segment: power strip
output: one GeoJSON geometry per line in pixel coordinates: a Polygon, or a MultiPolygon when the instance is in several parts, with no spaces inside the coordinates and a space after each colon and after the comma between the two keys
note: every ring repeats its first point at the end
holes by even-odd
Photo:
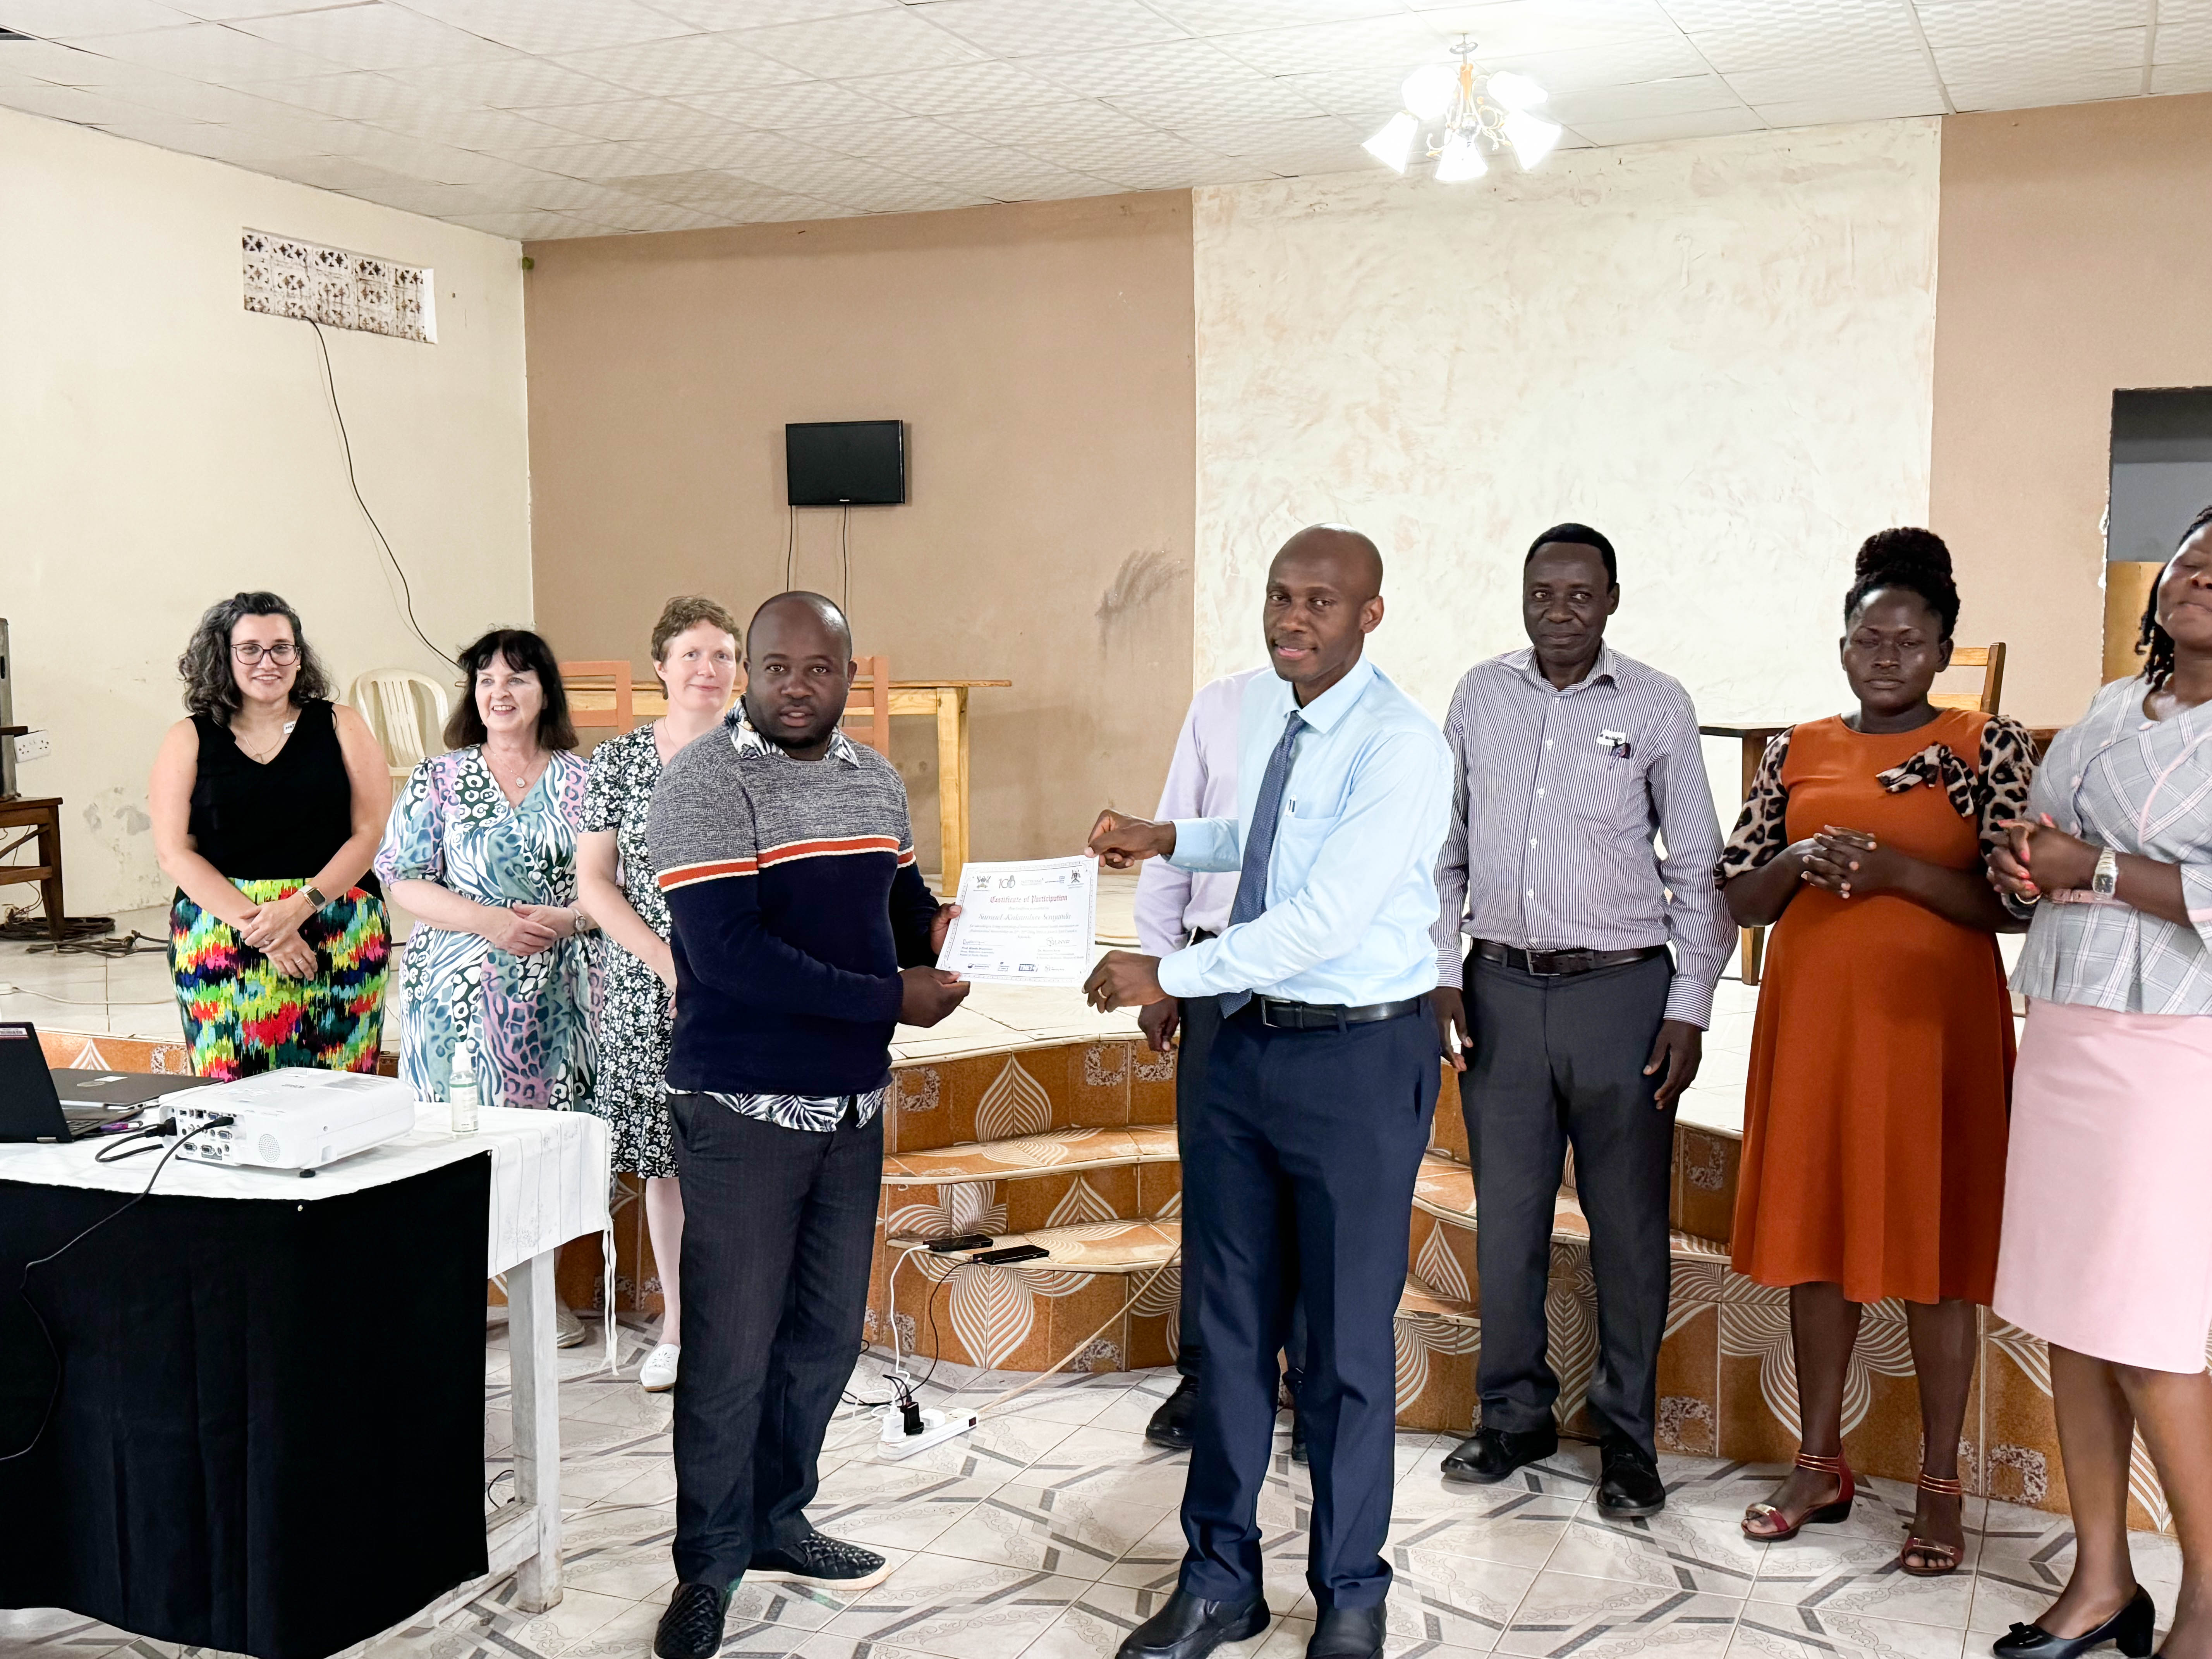
{"type": "Polygon", "coordinates": [[[900,1408],[896,1403],[880,1408],[878,1413],[882,1423],[878,1452],[886,1458],[897,1459],[951,1440],[975,1428],[978,1419],[975,1413],[964,1411],[951,1414],[936,1408],[922,1407],[920,1412],[924,1426],[921,1433],[906,1433],[900,1408]]]}

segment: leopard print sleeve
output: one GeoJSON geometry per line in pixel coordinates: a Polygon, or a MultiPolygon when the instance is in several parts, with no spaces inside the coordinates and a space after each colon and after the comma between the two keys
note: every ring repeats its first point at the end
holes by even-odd
{"type": "Polygon", "coordinates": [[[1975,815],[1979,847],[1984,859],[2007,839],[2002,826],[2006,821],[2027,818],[2029,792],[2036,764],[2033,741],[2025,726],[2008,717],[1992,715],[1983,728],[1979,744],[1978,769],[1975,785],[1975,815]]]}
{"type": "Polygon", "coordinates": [[[1788,792],[1782,777],[1791,732],[1785,730],[1769,740],[1743,810],[1713,869],[1716,887],[1724,888],[1729,880],[1762,866],[1787,848],[1786,815],[1788,792]]]}

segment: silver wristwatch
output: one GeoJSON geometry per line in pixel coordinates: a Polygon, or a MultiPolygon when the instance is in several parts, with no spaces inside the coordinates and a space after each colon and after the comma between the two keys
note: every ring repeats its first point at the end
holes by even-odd
{"type": "Polygon", "coordinates": [[[2117,854],[2113,849],[2107,848],[2101,850],[2096,863],[2091,884],[2091,890],[2098,896],[2110,897],[2115,896],[2118,875],[2117,854]]]}

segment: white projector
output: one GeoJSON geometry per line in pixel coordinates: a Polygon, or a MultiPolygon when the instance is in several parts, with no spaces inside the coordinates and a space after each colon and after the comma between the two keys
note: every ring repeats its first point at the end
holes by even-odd
{"type": "Polygon", "coordinates": [[[234,1121],[207,1131],[178,1146],[178,1157],[223,1166],[311,1170],[408,1133],[415,1126],[417,1101],[412,1088],[393,1078],[310,1068],[283,1068],[171,1097],[171,1115],[179,1137],[222,1116],[234,1121]]]}

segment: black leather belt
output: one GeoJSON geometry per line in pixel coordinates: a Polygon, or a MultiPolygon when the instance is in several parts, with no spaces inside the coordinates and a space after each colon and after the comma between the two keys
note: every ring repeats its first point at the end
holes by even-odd
{"type": "Polygon", "coordinates": [[[1255,995],[1243,1013],[1256,1012],[1261,1024],[1269,1029],[1297,1030],[1338,1030],[1346,1026],[1388,1021],[1425,1012],[1429,1005],[1425,996],[1377,1004],[1352,1006],[1310,1004],[1255,995]]]}
{"type": "Polygon", "coordinates": [[[1505,965],[1539,977],[1568,976],[1640,962],[1666,955],[1667,946],[1660,945],[1600,952],[1585,949],[1530,952],[1480,938],[1474,942],[1474,953],[1486,962],[1505,965]]]}

